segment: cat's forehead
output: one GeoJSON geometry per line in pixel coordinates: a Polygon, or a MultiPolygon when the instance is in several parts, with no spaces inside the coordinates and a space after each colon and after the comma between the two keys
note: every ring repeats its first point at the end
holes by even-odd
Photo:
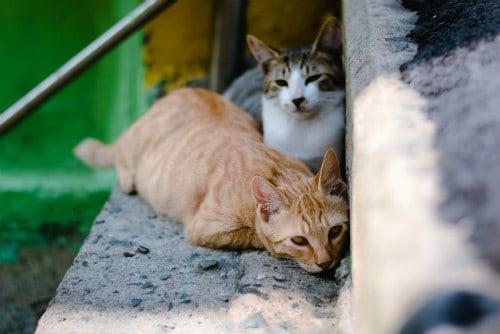
{"type": "Polygon", "coordinates": [[[348,207],[344,197],[326,196],[320,191],[310,191],[303,193],[292,202],[293,211],[297,214],[309,220],[326,221],[329,223],[340,223],[346,220],[348,215],[348,207]]]}
{"type": "Polygon", "coordinates": [[[293,235],[302,235],[307,237],[310,243],[314,240],[323,240],[326,234],[335,225],[348,223],[348,213],[345,205],[338,203],[340,205],[311,205],[313,203],[310,197],[304,197],[302,201],[298,201],[294,206],[290,215],[287,219],[287,228],[282,228],[283,233],[288,236],[293,235]]]}
{"type": "Polygon", "coordinates": [[[311,60],[311,54],[310,49],[302,47],[303,48],[297,48],[285,51],[282,52],[278,58],[282,64],[284,64],[290,67],[298,67],[302,66],[307,62],[311,60]]]}
{"type": "Polygon", "coordinates": [[[321,54],[311,53],[311,50],[307,48],[297,48],[280,53],[280,55],[270,62],[267,74],[267,79],[274,79],[280,77],[288,77],[292,71],[297,70],[305,75],[307,75],[322,72],[332,72],[335,68],[334,60],[321,54]]]}

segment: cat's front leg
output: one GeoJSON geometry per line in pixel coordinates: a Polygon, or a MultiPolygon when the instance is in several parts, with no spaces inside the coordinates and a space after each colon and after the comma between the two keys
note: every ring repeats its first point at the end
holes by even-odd
{"type": "Polygon", "coordinates": [[[116,164],[116,168],[118,180],[119,185],[122,191],[128,194],[134,193],[136,191],[135,186],[134,180],[134,176],[126,166],[120,159],[117,159],[116,164]]]}
{"type": "Polygon", "coordinates": [[[197,217],[185,225],[184,232],[188,241],[196,245],[210,248],[227,249],[237,249],[260,248],[264,247],[255,234],[255,232],[248,227],[240,227],[230,223],[225,222],[222,220],[213,220],[197,217]]]}

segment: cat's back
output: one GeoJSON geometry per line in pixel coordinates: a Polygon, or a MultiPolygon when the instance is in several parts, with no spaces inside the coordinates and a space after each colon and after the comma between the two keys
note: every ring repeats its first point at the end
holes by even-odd
{"type": "Polygon", "coordinates": [[[262,142],[262,135],[258,132],[255,120],[236,105],[214,92],[199,88],[185,88],[174,92],[160,101],[152,108],[151,112],[154,124],[163,126],[164,137],[155,146],[173,155],[178,152],[185,156],[195,156],[197,152],[217,151],[224,152],[224,147],[245,146],[262,142]]]}
{"type": "Polygon", "coordinates": [[[134,160],[138,160],[143,153],[169,142],[176,142],[185,140],[193,136],[203,136],[203,133],[218,132],[238,132],[251,137],[255,140],[261,140],[261,136],[257,131],[255,121],[249,116],[239,109],[236,105],[217,94],[208,90],[200,88],[183,88],[172,92],[155,102],[147,113],[146,113],[123,134],[118,142],[121,151],[134,152],[134,160]]]}
{"type": "Polygon", "coordinates": [[[249,132],[253,132],[255,128],[255,121],[231,102],[224,99],[219,95],[211,91],[200,88],[182,88],[171,93],[156,102],[148,113],[150,118],[147,123],[154,123],[160,125],[165,129],[165,126],[173,130],[180,129],[184,127],[195,127],[199,125],[207,126],[208,124],[226,127],[229,125],[235,126],[240,129],[243,128],[249,132]]]}

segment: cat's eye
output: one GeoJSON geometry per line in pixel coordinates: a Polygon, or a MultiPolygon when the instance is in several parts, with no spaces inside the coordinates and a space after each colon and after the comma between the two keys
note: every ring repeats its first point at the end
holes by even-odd
{"type": "Polygon", "coordinates": [[[301,246],[304,246],[308,244],[308,240],[304,237],[300,236],[296,236],[292,238],[291,239],[294,244],[301,246]]]}
{"type": "Polygon", "coordinates": [[[310,83],[318,80],[321,76],[320,74],[316,74],[318,75],[314,75],[307,77],[305,83],[306,85],[310,83]]]}
{"type": "Polygon", "coordinates": [[[341,234],[342,230],[343,229],[341,225],[337,225],[333,227],[329,230],[328,236],[329,240],[332,240],[336,238],[341,234]]]}
{"type": "Polygon", "coordinates": [[[278,79],[280,80],[276,80],[275,83],[279,86],[283,87],[287,87],[288,85],[287,81],[282,79],[278,79]]]}

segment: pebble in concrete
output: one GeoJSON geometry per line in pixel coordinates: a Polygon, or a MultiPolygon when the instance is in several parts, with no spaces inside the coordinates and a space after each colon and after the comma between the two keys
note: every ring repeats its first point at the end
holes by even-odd
{"type": "Polygon", "coordinates": [[[253,328],[262,328],[267,326],[267,323],[260,312],[253,315],[252,315],[243,322],[240,324],[240,328],[244,329],[253,328]]]}
{"type": "Polygon", "coordinates": [[[199,262],[199,267],[204,270],[214,269],[214,268],[218,267],[219,263],[217,260],[206,259],[208,260],[203,260],[199,262]]]}
{"type": "Polygon", "coordinates": [[[134,307],[136,307],[141,304],[142,300],[143,299],[135,298],[131,300],[131,305],[134,307]]]}

